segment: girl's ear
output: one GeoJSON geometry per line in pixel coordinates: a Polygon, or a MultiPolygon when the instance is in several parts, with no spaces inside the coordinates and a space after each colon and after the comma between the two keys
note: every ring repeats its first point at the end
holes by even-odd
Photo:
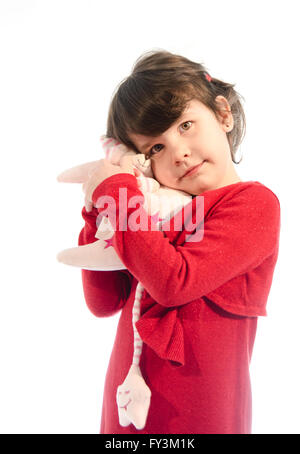
{"type": "Polygon", "coordinates": [[[224,129],[226,133],[227,133],[232,130],[234,123],[234,122],[230,106],[227,99],[223,96],[222,95],[218,95],[215,99],[216,102],[218,106],[217,114],[217,118],[221,125],[224,129]]]}

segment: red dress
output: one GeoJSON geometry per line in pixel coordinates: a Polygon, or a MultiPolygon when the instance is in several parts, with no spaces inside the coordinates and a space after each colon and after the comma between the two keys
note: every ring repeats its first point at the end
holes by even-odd
{"type": "MultiPolygon", "coordinates": [[[[199,197],[204,197],[203,238],[193,243],[186,240],[188,232],[183,224],[180,231],[174,229],[176,214],[172,219],[170,231],[153,230],[143,231],[122,230],[118,220],[113,245],[127,269],[123,271],[96,271],[82,270],[84,296],[88,307],[95,316],[102,317],[113,315],[122,309],[115,340],[106,376],[100,434],[251,434],[251,388],[249,368],[257,324],[257,317],[266,315],[266,304],[278,255],[280,228],[280,205],[277,197],[269,188],[256,181],[234,183],[219,189],[207,191],[192,199],[188,206],[193,217],[199,197]],[[136,326],[144,343],[140,363],[142,374],[152,393],[151,402],[146,425],[143,430],[137,430],[132,424],[126,428],[119,425],[116,400],[116,389],[124,380],[132,363],[133,349],[132,308],[138,280],[145,288],[141,303],[141,317],[136,326]]],[[[127,198],[138,195],[143,199],[134,176],[129,174],[118,174],[105,179],[95,190],[93,196],[94,204],[100,196],[109,195],[116,201],[117,218],[123,224],[136,209],[119,210],[119,187],[127,188],[127,198]]],[[[95,242],[96,218],[104,209],[95,209],[88,213],[83,207],[82,214],[86,224],[79,236],[79,245],[95,242]]]]}

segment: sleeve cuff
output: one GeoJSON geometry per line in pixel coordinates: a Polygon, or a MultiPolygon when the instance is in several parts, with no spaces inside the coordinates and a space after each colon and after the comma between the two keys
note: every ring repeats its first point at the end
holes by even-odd
{"type": "Polygon", "coordinates": [[[111,176],[102,181],[95,189],[92,195],[92,200],[95,206],[97,205],[97,200],[103,195],[118,196],[119,187],[123,187],[132,190],[139,195],[143,195],[138,186],[136,178],[134,175],[127,173],[120,173],[111,176]]]}
{"type": "Polygon", "coordinates": [[[161,359],[168,360],[172,366],[179,367],[185,365],[184,342],[184,335],[183,328],[179,313],[179,308],[165,308],[155,303],[150,307],[145,312],[136,323],[136,328],[143,342],[149,346],[161,359]]]}

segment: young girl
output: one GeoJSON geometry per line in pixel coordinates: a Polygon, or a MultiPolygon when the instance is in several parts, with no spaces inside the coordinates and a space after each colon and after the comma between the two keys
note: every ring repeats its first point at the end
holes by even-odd
{"type": "MultiPolygon", "coordinates": [[[[183,222],[181,230],[162,231],[153,229],[132,231],[116,228],[112,244],[128,270],[107,272],[82,270],[83,288],[87,305],[93,314],[100,317],[110,316],[122,310],[106,377],[100,434],[246,434],[251,433],[251,389],[249,367],[256,331],[258,316],[266,316],[266,304],[278,255],[280,227],[280,206],[277,197],[269,188],[257,181],[241,181],[234,167],[235,155],[245,130],[245,119],[239,96],[232,86],[209,75],[203,65],[165,51],[145,53],[136,63],[131,74],[120,84],[111,102],[108,119],[107,136],[113,137],[138,153],[143,153],[150,159],[154,176],[163,185],[192,194],[191,209],[194,214],[198,195],[204,198],[203,237],[198,241],[186,241],[187,230],[183,222]],[[133,348],[132,311],[136,286],[139,281],[145,288],[141,302],[141,316],[136,327],[144,343],[140,363],[142,374],[152,393],[145,429],[137,430],[133,424],[123,428],[119,423],[116,401],[116,389],[124,380],[131,364],[133,348]]],[[[134,196],[142,196],[134,172],[102,160],[85,187],[86,205],[81,212],[86,223],[79,236],[79,246],[96,241],[96,217],[104,210],[95,208],[99,197],[106,195],[114,198],[117,210],[116,217],[123,225],[135,208],[119,206],[119,188],[127,188],[127,200],[134,196]]]]}

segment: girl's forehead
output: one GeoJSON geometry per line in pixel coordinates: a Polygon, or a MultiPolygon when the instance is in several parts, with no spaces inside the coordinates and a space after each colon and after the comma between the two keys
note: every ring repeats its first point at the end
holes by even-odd
{"type": "Polygon", "coordinates": [[[197,99],[192,99],[187,105],[185,109],[182,114],[178,120],[179,122],[183,118],[187,119],[187,116],[191,115],[202,116],[209,112],[209,110],[206,105],[199,100],[197,99]]]}
{"type": "Polygon", "coordinates": [[[200,101],[196,99],[193,99],[188,103],[186,108],[184,112],[183,111],[183,115],[187,113],[199,113],[206,109],[206,106],[200,101]]]}

